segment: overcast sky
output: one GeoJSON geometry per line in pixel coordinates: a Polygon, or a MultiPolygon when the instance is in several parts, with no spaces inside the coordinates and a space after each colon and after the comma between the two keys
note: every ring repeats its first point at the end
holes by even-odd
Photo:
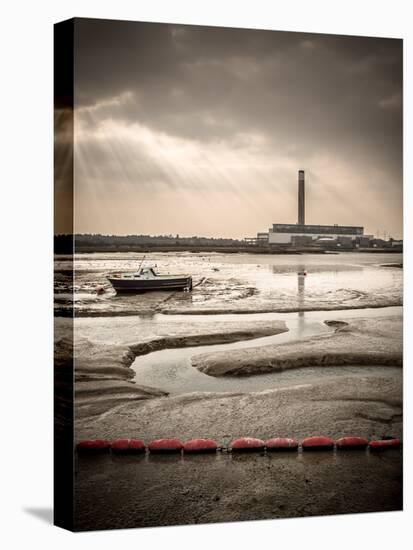
{"type": "Polygon", "coordinates": [[[297,170],[306,170],[306,223],[364,225],[367,233],[387,232],[396,238],[402,236],[402,44],[399,40],[158,24],[77,19],[75,29],[75,232],[89,233],[132,234],[137,233],[245,237],[268,229],[272,223],[297,223],[297,170]]]}

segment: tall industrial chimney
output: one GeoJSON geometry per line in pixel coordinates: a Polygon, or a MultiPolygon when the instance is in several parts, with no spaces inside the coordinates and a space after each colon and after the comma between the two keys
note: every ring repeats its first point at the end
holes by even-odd
{"type": "Polygon", "coordinates": [[[304,170],[299,170],[298,175],[298,225],[305,225],[305,175],[304,170]]]}

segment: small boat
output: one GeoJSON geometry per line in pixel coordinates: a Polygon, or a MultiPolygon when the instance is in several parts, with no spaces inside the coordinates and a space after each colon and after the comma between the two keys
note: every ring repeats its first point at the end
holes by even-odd
{"type": "Polygon", "coordinates": [[[156,273],[153,267],[141,267],[134,273],[113,274],[108,279],[116,292],[143,292],[157,290],[192,290],[192,277],[188,275],[160,275],[156,273]]]}

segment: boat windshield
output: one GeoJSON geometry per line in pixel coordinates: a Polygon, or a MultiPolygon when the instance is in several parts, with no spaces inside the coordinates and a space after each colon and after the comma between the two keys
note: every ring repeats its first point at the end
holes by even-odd
{"type": "Polygon", "coordinates": [[[151,267],[141,268],[140,274],[142,277],[149,278],[156,277],[156,274],[153,268],[151,267]]]}

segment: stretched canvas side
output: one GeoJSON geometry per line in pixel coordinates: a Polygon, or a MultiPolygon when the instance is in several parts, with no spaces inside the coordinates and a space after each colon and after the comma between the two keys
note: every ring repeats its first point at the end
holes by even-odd
{"type": "Polygon", "coordinates": [[[74,39],[74,20],[68,20],[55,25],[54,30],[54,205],[54,233],[61,236],[59,241],[55,240],[55,305],[54,340],[55,348],[54,371],[54,524],[67,529],[73,529],[74,509],[74,454],[73,450],[74,440],[74,351],[73,328],[73,307],[68,306],[63,317],[59,315],[59,305],[58,290],[63,280],[69,283],[70,292],[73,292],[73,258],[73,141],[74,121],[73,98],[74,75],[73,71],[74,63],[73,47],[74,39]],[[59,259],[60,254],[65,254],[65,270],[60,269],[59,259]]]}

